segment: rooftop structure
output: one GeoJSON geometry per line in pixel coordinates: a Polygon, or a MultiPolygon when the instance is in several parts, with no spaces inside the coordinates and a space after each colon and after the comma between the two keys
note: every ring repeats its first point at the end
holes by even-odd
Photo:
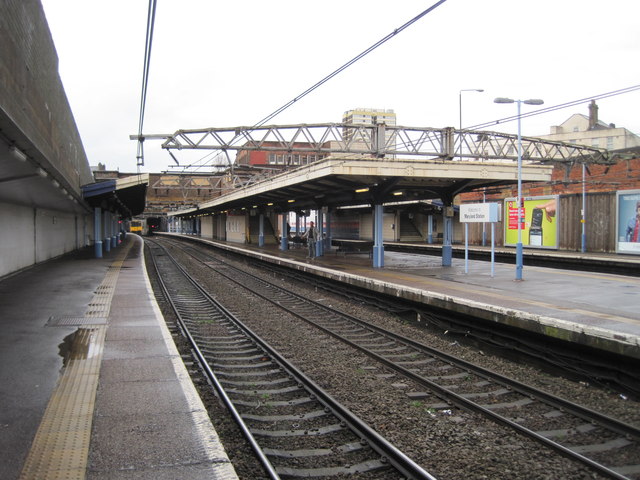
{"type": "Polygon", "coordinates": [[[604,148],[608,150],[619,150],[640,147],[640,137],[625,128],[619,127],[612,123],[606,123],[599,120],[598,115],[598,107],[593,99],[589,105],[589,115],[575,114],[570,117],[559,126],[552,126],[550,134],[541,136],[539,138],[585,145],[597,148],[604,148]]]}

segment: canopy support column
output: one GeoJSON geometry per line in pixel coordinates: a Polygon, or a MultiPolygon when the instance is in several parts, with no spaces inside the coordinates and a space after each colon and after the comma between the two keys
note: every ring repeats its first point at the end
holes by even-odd
{"type": "Polygon", "coordinates": [[[374,242],[373,249],[373,268],[382,268],[384,264],[383,228],[383,208],[382,204],[374,204],[373,215],[374,242]]]}
{"type": "Polygon", "coordinates": [[[260,211],[259,218],[259,225],[258,242],[258,246],[262,248],[265,244],[264,235],[264,213],[260,211]]]}
{"type": "Polygon", "coordinates": [[[101,207],[94,207],[94,250],[95,258],[102,258],[103,255],[102,250],[102,242],[101,221],[102,223],[101,214],[101,207]]]}

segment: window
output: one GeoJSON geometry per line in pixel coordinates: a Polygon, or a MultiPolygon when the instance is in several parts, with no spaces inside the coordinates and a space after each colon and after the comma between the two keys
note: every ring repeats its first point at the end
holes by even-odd
{"type": "Polygon", "coordinates": [[[592,139],[591,140],[591,146],[597,148],[599,145],[599,140],[598,138],[594,138],[592,139]]]}
{"type": "Polygon", "coordinates": [[[612,137],[607,137],[606,140],[606,148],[609,150],[613,150],[614,148],[614,138],[612,137]]]}

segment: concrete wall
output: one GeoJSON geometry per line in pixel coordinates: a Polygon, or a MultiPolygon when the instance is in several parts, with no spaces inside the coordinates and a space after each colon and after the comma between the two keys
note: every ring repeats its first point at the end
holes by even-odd
{"type": "Polygon", "coordinates": [[[214,223],[213,221],[214,217],[210,216],[205,216],[207,217],[201,217],[201,236],[206,237],[213,237],[214,228],[214,223]]]}
{"type": "Polygon", "coordinates": [[[36,257],[35,259],[36,263],[50,259],[71,251],[77,249],[76,226],[77,216],[48,210],[39,209],[35,209],[35,233],[36,247],[35,251],[36,257]]]}
{"type": "Polygon", "coordinates": [[[88,245],[93,233],[93,223],[91,218],[74,214],[11,204],[0,203],[0,224],[2,228],[0,232],[0,278],[11,273],[88,245]]]}
{"type": "Polygon", "coordinates": [[[228,215],[226,221],[227,241],[231,242],[240,243],[246,243],[247,238],[246,234],[248,226],[247,217],[246,215],[228,215]]]}
{"type": "Polygon", "coordinates": [[[29,207],[4,204],[0,204],[0,223],[1,227],[0,242],[0,278],[5,275],[35,263],[35,245],[34,209],[29,207]]]}
{"type": "MultiPolygon", "coordinates": [[[[373,241],[373,214],[369,213],[360,215],[360,240],[366,240],[373,241]]],[[[396,241],[396,235],[395,230],[393,226],[396,220],[395,213],[383,213],[383,241],[396,241]]]]}
{"type": "Polygon", "coordinates": [[[56,170],[62,178],[65,187],[79,194],[81,185],[91,183],[93,179],[83,146],[58,71],[58,58],[40,0],[1,0],[0,5],[0,86],[0,116],[16,126],[25,138],[10,138],[21,149],[37,160],[47,171],[56,170]]]}
{"type": "Polygon", "coordinates": [[[94,181],[77,127],[58,72],[58,58],[40,0],[0,0],[0,132],[2,177],[11,180],[3,185],[0,208],[0,277],[86,246],[93,237],[93,218],[89,207],[82,204],[81,186],[94,181]],[[15,146],[28,157],[21,163],[9,154],[8,146],[15,146]],[[45,170],[47,177],[34,177],[37,169],[45,170]],[[71,198],[61,192],[62,187],[71,194],[71,198]]]}

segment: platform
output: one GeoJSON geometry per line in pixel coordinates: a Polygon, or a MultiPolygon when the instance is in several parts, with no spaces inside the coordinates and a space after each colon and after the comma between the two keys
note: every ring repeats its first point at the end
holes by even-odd
{"type": "Polygon", "coordinates": [[[93,258],[93,249],[86,249],[45,263],[4,279],[0,284],[0,322],[3,332],[0,353],[0,479],[161,479],[178,478],[201,479],[233,479],[237,477],[190,379],[157,306],[144,267],[141,237],[129,234],[124,242],[100,259],[93,258]]]}
{"type": "MultiPolygon", "coordinates": [[[[239,250],[269,262],[280,264],[285,263],[294,268],[377,292],[472,316],[614,353],[640,359],[640,281],[638,277],[529,266],[524,262],[523,281],[515,281],[515,264],[495,263],[492,277],[491,262],[454,258],[450,267],[443,267],[439,256],[384,251],[384,268],[373,268],[368,254],[346,256],[337,254],[334,249],[313,260],[306,258],[306,249],[279,250],[278,245],[240,245],[187,235],[177,235],[201,241],[212,242],[230,250],[239,250]]],[[[623,260],[632,264],[636,270],[640,258],[626,255],[623,260]]],[[[525,253],[529,257],[537,255],[552,255],[548,252],[530,249],[525,253]]],[[[599,261],[617,261],[618,255],[598,255],[599,261]]],[[[583,254],[562,251],[563,256],[583,254]]]]}

